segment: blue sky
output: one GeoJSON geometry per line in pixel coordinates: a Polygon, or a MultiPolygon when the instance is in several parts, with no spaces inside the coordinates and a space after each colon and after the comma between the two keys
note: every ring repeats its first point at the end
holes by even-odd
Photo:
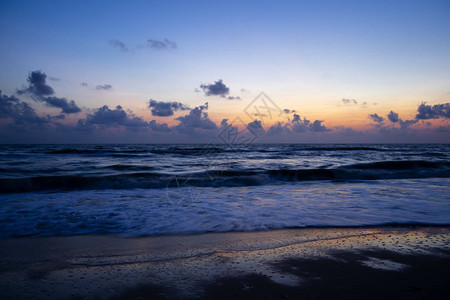
{"type": "MultiPolygon", "coordinates": [[[[59,110],[41,99],[35,100],[30,94],[16,95],[17,90],[27,85],[27,78],[32,71],[41,71],[47,75],[46,83],[55,90],[54,96],[74,101],[82,111],[48,123],[39,135],[23,133],[19,140],[26,142],[30,135],[48,140],[59,125],[73,126],[106,104],[113,110],[118,104],[146,122],[154,121],[174,127],[180,123],[178,119],[189,111],[177,111],[170,117],[153,116],[148,106],[148,100],[181,102],[194,109],[208,101],[208,117],[219,126],[222,119],[244,118],[243,109],[263,90],[279,107],[294,110],[303,118],[322,121],[331,131],[285,138],[296,141],[332,141],[340,127],[350,128],[366,136],[372,134],[382,141],[396,140],[385,131],[380,133],[367,115],[377,113],[385,117],[392,110],[400,114],[403,120],[413,120],[421,102],[432,106],[450,102],[450,2],[446,1],[149,1],[0,1],[0,34],[3,46],[0,50],[0,89],[3,95],[14,96],[30,105],[38,116],[57,115],[59,110]],[[200,85],[216,83],[220,78],[229,89],[227,96],[238,97],[242,100],[230,100],[219,95],[206,96],[200,85]],[[177,47],[152,48],[147,40],[175,43],[177,47]],[[95,89],[99,85],[111,85],[111,90],[95,89]],[[358,105],[346,102],[341,99],[357,100],[358,105]],[[117,42],[123,43],[125,48],[118,47],[117,42]]],[[[448,118],[438,114],[431,119],[418,121],[408,128],[408,141],[419,141],[422,133],[428,137],[431,129],[439,128],[432,141],[449,141],[448,118]]],[[[0,119],[3,140],[16,141],[12,133],[20,124],[6,116],[0,119]]],[[[120,141],[128,128],[114,123],[109,129],[119,134],[111,141],[120,141]]],[[[273,119],[264,126],[265,131],[277,122],[288,123],[294,118],[292,114],[273,119]]],[[[79,142],[94,140],[94,134],[101,136],[105,126],[98,128],[97,132],[85,136],[79,133],[79,142]]],[[[153,141],[156,133],[151,131],[140,133],[139,140],[153,141]]],[[[172,133],[171,141],[192,140],[188,134],[172,133]]],[[[384,124],[395,131],[399,125],[393,122],[384,124]]],[[[369,138],[353,137],[355,142],[369,138]]]]}

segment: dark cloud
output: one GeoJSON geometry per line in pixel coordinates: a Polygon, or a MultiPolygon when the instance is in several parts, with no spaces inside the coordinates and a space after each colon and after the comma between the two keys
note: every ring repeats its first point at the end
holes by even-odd
{"type": "Polygon", "coordinates": [[[17,98],[13,96],[9,97],[5,95],[2,95],[0,90],[0,119],[10,118],[14,120],[15,124],[27,125],[41,125],[49,122],[44,118],[38,116],[32,107],[31,107],[26,103],[21,101],[17,98]]]}
{"type": "Polygon", "coordinates": [[[84,82],[83,81],[80,85],[84,87],[87,87],[88,85],[88,83],[84,82]]]}
{"type": "Polygon", "coordinates": [[[156,116],[165,117],[174,115],[174,112],[180,110],[189,110],[191,109],[187,106],[179,102],[172,101],[172,102],[157,101],[150,98],[148,108],[152,108],[151,112],[153,116],[156,116]]]}
{"type": "Polygon", "coordinates": [[[228,119],[222,119],[221,123],[220,124],[221,127],[228,127],[229,126],[228,121],[228,119]]]}
{"type": "Polygon", "coordinates": [[[315,120],[310,126],[310,130],[316,132],[321,132],[330,131],[330,129],[327,129],[326,126],[322,125],[323,120],[315,120]]]}
{"type": "Polygon", "coordinates": [[[51,97],[46,97],[44,101],[45,101],[47,105],[54,107],[61,108],[62,112],[68,114],[81,112],[81,109],[77,106],[73,100],[70,100],[70,101],[65,98],[51,97]]]}
{"type": "Polygon", "coordinates": [[[296,114],[294,114],[292,119],[291,124],[290,123],[293,132],[305,132],[309,130],[311,123],[310,121],[305,118],[302,121],[300,115],[296,114]]]}
{"type": "Polygon", "coordinates": [[[241,100],[241,99],[238,95],[237,97],[233,96],[229,96],[227,97],[226,98],[226,99],[231,100],[241,100]]]}
{"type": "Polygon", "coordinates": [[[319,120],[315,120],[313,123],[305,118],[301,119],[300,115],[294,113],[293,119],[288,122],[277,122],[267,130],[268,133],[273,135],[285,133],[301,133],[309,131],[316,132],[322,132],[331,131],[331,129],[325,128],[327,127],[321,124],[325,121],[319,120]]]}
{"type": "Polygon", "coordinates": [[[141,118],[136,116],[130,111],[126,112],[119,104],[113,111],[106,105],[98,109],[92,114],[88,114],[84,120],[79,120],[78,125],[79,128],[84,129],[92,128],[92,125],[98,125],[101,127],[117,127],[122,126],[128,129],[132,130],[143,129],[147,128],[149,124],[141,118]]]}
{"type": "Polygon", "coordinates": [[[112,86],[108,84],[104,84],[102,85],[98,85],[94,88],[97,90],[111,90],[112,88],[112,86]]]}
{"type": "Polygon", "coordinates": [[[415,118],[424,120],[429,119],[448,118],[450,118],[450,103],[438,104],[432,106],[428,105],[424,102],[418,107],[418,113],[415,118]]]}
{"type": "Polygon", "coordinates": [[[177,44],[174,42],[167,39],[162,40],[148,39],[147,42],[146,46],[153,49],[175,49],[177,48],[177,44]]]}
{"type": "Polygon", "coordinates": [[[283,110],[283,111],[285,114],[296,113],[296,110],[284,109],[283,110]]]}
{"type": "Polygon", "coordinates": [[[51,86],[47,85],[46,81],[47,75],[40,71],[32,71],[29,75],[27,80],[29,84],[28,87],[17,91],[18,94],[21,95],[25,94],[30,96],[33,100],[38,101],[45,102],[49,106],[59,108],[61,109],[63,113],[67,113],[67,114],[80,112],[81,110],[75,103],[73,100],[70,101],[65,98],[61,98],[53,96],[55,92],[51,86]]]}
{"type": "Polygon", "coordinates": [[[375,113],[373,114],[369,114],[369,118],[373,120],[374,122],[381,123],[384,121],[384,118],[375,113]]]}
{"type": "Polygon", "coordinates": [[[188,115],[182,116],[175,119],[181,122],[175,127],[179,132],[186,133],[192,133],[196,129],[212,130],[217,128],[217,125],[209,119],[208,114],[204,111],[208,109],[208,103],[204,103],[206,104],[195,108],[190,111],[188,115]]]}
{"type": "Polygon", "coordinates": [[[54,94],[54,92],[53,88],[46,84],[46,80],[47,76],[46,74],[40,71],[31,71],[27,79],[29,86],[26,88],[16,91],[20,95],[24,94],[28,94],[34,97],[40,97],[49,96],[54,94]]]}
{"type": "Polygon", "coordinates": [[[399,121],[399,117],[398,113],[396,113],[391,110],[387,116],[387,117],[391,122],[395,123],[399,121]]]}
{"type": "Polygon", "coordinates": [[[130,51],[129,47],[126,46],[126,44],[116,39],[114,39],[109,41],[109,44],[120,49],[123,52],[128,52],[130,51]]]}
{"type": "Polygon", "coordinates": [[[287,132],[290,133],[291,131],[288,126],[288,124],[286,124],[283,122],[277,122],[267,130],[267,133],[270,135],[279,135],[285,133],[283,132],[287,132]]]}
{"type": "Polygon", "coordinates": [[[229,94],[229,88],[223,83],[222,79],[217,80],[214,84],[204,84],[200,85],[200,87],[204,92],[206,96],[217,96],[224,97],[229,94]]]}
{"type": "Polygon", "coordinates": [[[153,131],[160,132],[170,132],[172,129],[168,127],[168,124],[166,123],[157,123],[156,120],[153,120],[149,122],[149,126],[153,131]]]}
{"type": "Polygon", "coordinates": [[[342,101],[344,104],[348,104],[357,105],[358,101],[357,103],[357,100],[353,99],[349,99],[343,98],[342,101]]]}
{"type": "Polygon", "coordinates": [[[247,129],[255,134],[264,133],[265,131],[260,120],[256,120],[255,118],[255,120],[247,124],[247,129]]]}
{"type": "Polygon", "coordinates": [[[399,119],[399,123],[401,128],[403,129],[407,129],[410,126],[418,122],[418,120],[405,120],[399,119]]]}

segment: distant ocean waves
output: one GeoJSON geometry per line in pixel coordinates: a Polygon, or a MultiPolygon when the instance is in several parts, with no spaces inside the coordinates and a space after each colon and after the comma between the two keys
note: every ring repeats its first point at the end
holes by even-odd
{"type": "Polygon", "coordinates": [[[318,144],[186,145],[0,145],[0,238],[20,236],[46,236],[84,234],[116,234],[128,236],[138,236],[210,232],[243,231],[315,226],[356,226],[394,224],[450,224],[450,145],[356,145],[318,144]]]}
{"type": "Polygon", "coordinates": [[[52,173],[62,171],[58,168],[46,170],[46,174],[39,176],[26,176],[27,172],[20,169],[0,170],[9,174],[19,173],[17,178],[0,178],[0,193],[14,193],[38,191],[54,191],[120,189],[156,189],[178,187],[182,185],[201,187],[221,187],[254,186],[296,181],[328,180],[339,181],[363,180],[400,179],[425,178],[450,178],[450,162],[444,161],[414,160],[402,160],[351,164],[329,168],[321,168],[301,169],[237,170],[233,169],[227,170],[207,169],[203,171],[171,173],[156,171],[150,166],[127,164],[114,164],[101,167],[103,168],[122,172],[118,174],[107,174],[101,173],[97,175],[72,174],[52,176],[52,173]]]}

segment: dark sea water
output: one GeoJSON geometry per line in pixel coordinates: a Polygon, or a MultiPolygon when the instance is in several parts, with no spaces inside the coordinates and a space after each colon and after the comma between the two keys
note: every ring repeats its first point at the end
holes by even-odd
{"type": "Polygon", "coordinates": [[[0,145],[0,237],[89,234],[116,234],[132,236],[270,229],[315,226],[355,226],[389,224],[450,224],[450,145],[397,145],[257,144],[241,146],[213,145],[181,145],[0,145]]]}

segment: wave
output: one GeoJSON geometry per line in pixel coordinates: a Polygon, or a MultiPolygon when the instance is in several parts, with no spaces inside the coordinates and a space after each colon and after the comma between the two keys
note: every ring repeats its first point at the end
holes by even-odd
{"type": "Polygon", "coordinates": [[[126,189],[140,188],[147,189],[158,189],[184,186],[205,187],[236,186],[248,186],[274,184],[290,181],[334,180],[339,181],[396,179],[423,178],[450,178],[450,162],[441,161],[408,160],[410,161],[384,161],[368,163],[360,163],[331,168],[302,169],[240,170],[209,170],[179,174],[173,174],[157,172],[144,172],[151,170],[152,167],[127,165],[113,165],[104,167],[120,171],[143,171],[133,173],[129,172],[125,173],[105,176],[79,176],[75,175],[59,176],[43,176],[16,178],[0,178],[0,193],[10,193],[52,190],[126,189]]]}

